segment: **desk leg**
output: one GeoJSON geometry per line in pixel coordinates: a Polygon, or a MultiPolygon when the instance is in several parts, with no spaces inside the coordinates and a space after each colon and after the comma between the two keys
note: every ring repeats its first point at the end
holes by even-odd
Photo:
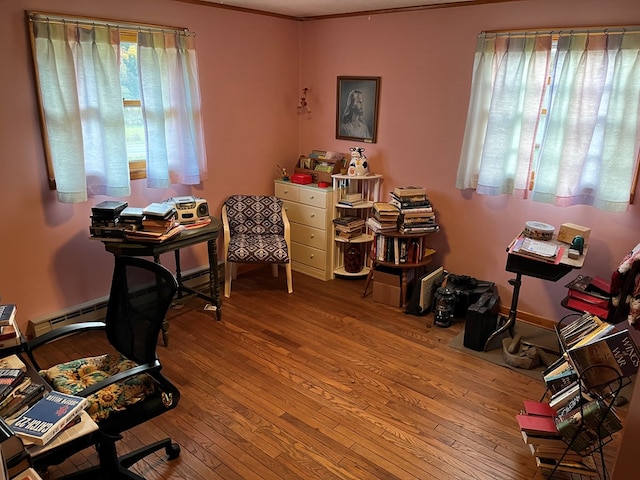
{"type": "Polygon", "coordinates": [[[520,287],[522,282],[522,273],[516,273],[516,278],[509,280],[509,283],[514,286],[511,305],[508,318],[501,317],[501,321],[505,322],[494,332],[490,336],[485,343],[484,347],[484,351],[486,351],[491,341],[503,333],[508,330],[510,336],[513,337],[517,313],[517,307],[520,287]]]}
{"type": "Polygon", "coordinates": [[[221,302],[220,298],[218,273],[217,250],[217,239],[212,239],[207,242],[208,257],[209,263],[209,283],[210,293],[213,295],[216,307],[217,320],[221,321],[221,302]]]}

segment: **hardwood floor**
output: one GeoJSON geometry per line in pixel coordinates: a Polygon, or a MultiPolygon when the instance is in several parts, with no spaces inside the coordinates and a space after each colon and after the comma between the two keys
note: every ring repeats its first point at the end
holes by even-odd
{"type": "MultiPolygon", "coordinates": [[[[223,299],[223,321],[216,321],[214,312],[203,311],[204,301],[191,297],[170,312],[170,346],[158,348],[166,375],[180,387],[182,397],[176,409],[129,432],[119,446],[121,453],[169,435],[182,446],[180,458],[168,462],[163,451],[138,463],[133,468],[146,479],[323,479],[412,479],[541,479],[533,458],[524,445],[514,417],[522,407],[522,399],[539,399],[544,391],[542,382],[450,348],[447,343],[464,327],[461,319],[448,329],[433,327],[431,317],[416,317],[361,297],[363,280],[320,281],[294,272],[294,294],[287,295],[284,274],[274,280],[268,268],[242,275],[234,282],[230,299],[223,299]]],[[[101,351],[102,342],[92,333],[79,342],[66,339],[47,347],[43,357],[53,362],[101,351]]],[[[51,479],[97,461],[95,453],[90,448],[48,471],[51,479]]],[[[612,470],[619,439],[607,444],[608,464],[612,470]]],[[[627,409],[618,410],[623,419],[627,409]]]]}

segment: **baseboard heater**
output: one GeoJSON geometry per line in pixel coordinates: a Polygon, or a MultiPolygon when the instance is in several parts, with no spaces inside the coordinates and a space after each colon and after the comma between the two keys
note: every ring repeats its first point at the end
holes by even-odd
{"type": "MultiPolygon", "coordinates": [[[[26,334],[28,338],[35,338],[55,329],[68,325],[78,323],[94,321],[101,321],[105,319],[108,302],[108,296],[107,296],[67,308],[54,313],[41,316],[29,321],[26,334]]],[[[199,269],[183,274],[182,280],[185,285],[195,288],[206,282],[200,277],[207,276],[207,281],[209,272],[208,268],[199,269]]],[[[224,272],[220,272],[220,267],[225,265],[221,264],[219,267],[219,280],[223,282],[224,276],[224,272]]]]}

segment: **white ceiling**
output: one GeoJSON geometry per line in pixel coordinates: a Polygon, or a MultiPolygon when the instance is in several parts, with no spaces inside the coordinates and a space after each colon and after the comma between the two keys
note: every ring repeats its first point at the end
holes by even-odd
{"type": "Polygon", "coordinates": [[[429,6],[441,6],[456,3],[489,3],[499,1],[514,1],[512,0],[201,0],[203,1],[218,4],[222,6],[236,7],[298,18],[307,18],[382,11],[387,10],[404,9],[429,6]]]}

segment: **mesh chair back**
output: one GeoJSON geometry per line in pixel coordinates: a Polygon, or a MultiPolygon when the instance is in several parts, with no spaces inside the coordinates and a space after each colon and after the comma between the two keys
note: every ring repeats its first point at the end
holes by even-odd
{"type": "Polygon", "coordinates": [[[109,341],[117,350],[129,359],[139,364],[156,361],[156,347],[160,330],[172,300],[177,290],[177,283],[172,273],[163,266],[141,258],[121,256],[115,258],[114,272],[106,318],[106,330],[109,341]]]}
{"type": "Polygon", "coordinates": [[[282,204],[281,200],[274,196],[254,195],[232,195],[225,202],[231,235],[241,234],[252,235],[263,235],[267,234],[284,235],[284,225],[281,212],[282,208],[282,204]]]}

